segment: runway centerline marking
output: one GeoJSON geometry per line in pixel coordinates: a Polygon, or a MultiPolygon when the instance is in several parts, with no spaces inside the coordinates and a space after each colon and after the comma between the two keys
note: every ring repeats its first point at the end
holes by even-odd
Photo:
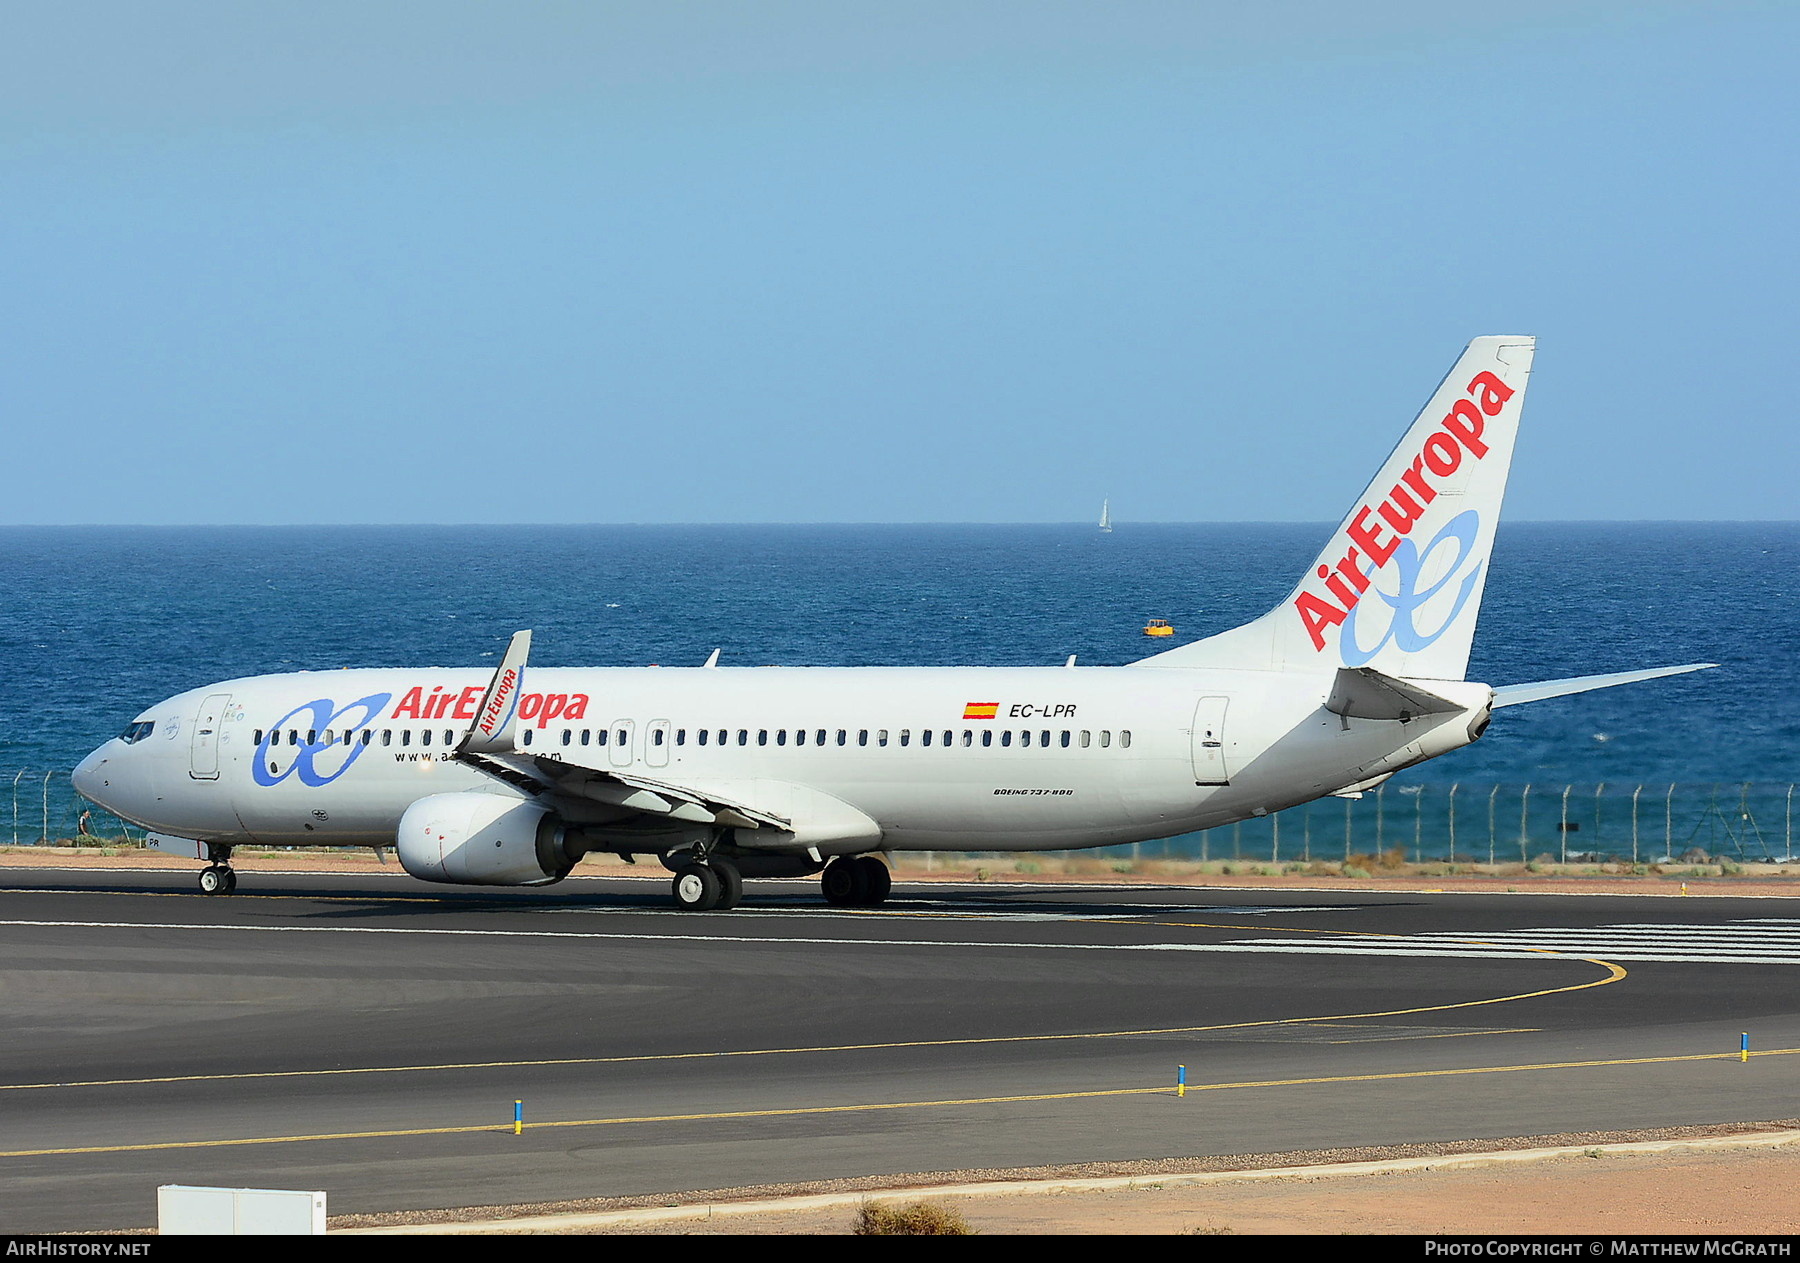
{"type": "MultiPolygon", "coordinates": [[[[897,1102],[870,1102],[836,1105],[551,1121],[530,1123],[529,1130],[794,1117],[1156,1095],[1174,1097],[1176,1089],[1167,1083],[1159,1085],[1004,1096],[897,1102]]],[[[1383,1082],[1477,1075],[1738,1060],[1736,1051],[1700,1054],[1456,1068],[1187,1085],[1188,1093],[1365,1082],[1383,1082]]],[[[463,1134],[513,1135],[511,1124],[489,1124],[281,1136],[156,1142],[0,1151],[0,1159],[213,1148],[463,1134]]],[[[1800,1054],[1800,1047],[1753,1052],[1756,1058],[1800,1054]]]]}

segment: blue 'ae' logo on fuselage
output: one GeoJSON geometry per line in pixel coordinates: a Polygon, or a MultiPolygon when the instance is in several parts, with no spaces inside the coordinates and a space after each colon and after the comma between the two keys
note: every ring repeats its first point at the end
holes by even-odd
{"type": "Polygon", "coordinates": [[[391,699],[391,692],[372,694],[338,709],[332,699],[319,699],[301,704],[275,722],[257,745],[251,773],[257,784],[267,787],[277,785],[296,774],[303,784],[314,787],[326,785],[342,776],[367,748],[363,743],[350,741],[348,734],[379,715],[391,699]],[[277,762],[270,757],[272,748],[279,745],[283,725],[303,714],[311,716],[305,733],[295,728],[296,739],[289,743],[294,759],[287,767],[277,770],[277,762]],[[319,733],[334,731],[339,721],[357,711],[343,726],[345,739],[327,743],[317,740],[319,733]],[[342,753],[342,759],[334,769],[321,770],[321,755],[328,761],[332,753],[342,753]]]}

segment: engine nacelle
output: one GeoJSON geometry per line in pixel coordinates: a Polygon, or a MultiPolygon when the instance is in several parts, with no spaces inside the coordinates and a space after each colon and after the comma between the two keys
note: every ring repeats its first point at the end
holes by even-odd
{"type": "Polygon", "coordinates": [[[530,801],[475,790],[426,796],[412,803],[403,814],[397,831],[396,849],[405,871],[418,879],[443,883],[501,885],[541,885],[561,880],[572,869],[574,860],[565,853],[563,823],[545,807],[530,801]]]}

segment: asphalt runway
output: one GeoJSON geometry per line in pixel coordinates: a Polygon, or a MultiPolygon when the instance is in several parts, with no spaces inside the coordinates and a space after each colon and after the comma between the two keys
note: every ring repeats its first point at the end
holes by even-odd
{"type": "Polygon", "coordinates": [[[1800,901],[1777,899],[1500,895],[1028,885],[900,885],[882,910],[831,909],[810,883],[753,882],[734,913],[681,914],[668,905],[666,877],[573,879],[546,890],[441,890],[392,876],[244,875],[236,896],[200,897],[192,873],[0,869],[0,1233],[152,1227],[157,1185],[173,1183],[326,1190],[332,1214],[672,1192],[863,1175],[1294,1150],[1785,1118],[1800,1113],[1800,901]]]}

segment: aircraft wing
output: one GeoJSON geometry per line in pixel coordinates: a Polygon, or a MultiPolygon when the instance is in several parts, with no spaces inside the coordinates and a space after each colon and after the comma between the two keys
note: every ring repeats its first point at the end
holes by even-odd
{"type": "Polygon", "coordinates": [[[691,823],[740,828],[792,829],[792,822],[785,817],[711,791],[544,754],[516,750],[506,754],[473,755],[461,754],[457,757],[498,778],[528,789],[584,799],[645,814],[658,815],[691,823]]]}
{"type": "Polygon", "coordinates": [[[1719,664],[1702,663],[1579,677],[1499,687],[1494,689],[1494,709],[1625,684],[1712,668],[1719,664]]]}

